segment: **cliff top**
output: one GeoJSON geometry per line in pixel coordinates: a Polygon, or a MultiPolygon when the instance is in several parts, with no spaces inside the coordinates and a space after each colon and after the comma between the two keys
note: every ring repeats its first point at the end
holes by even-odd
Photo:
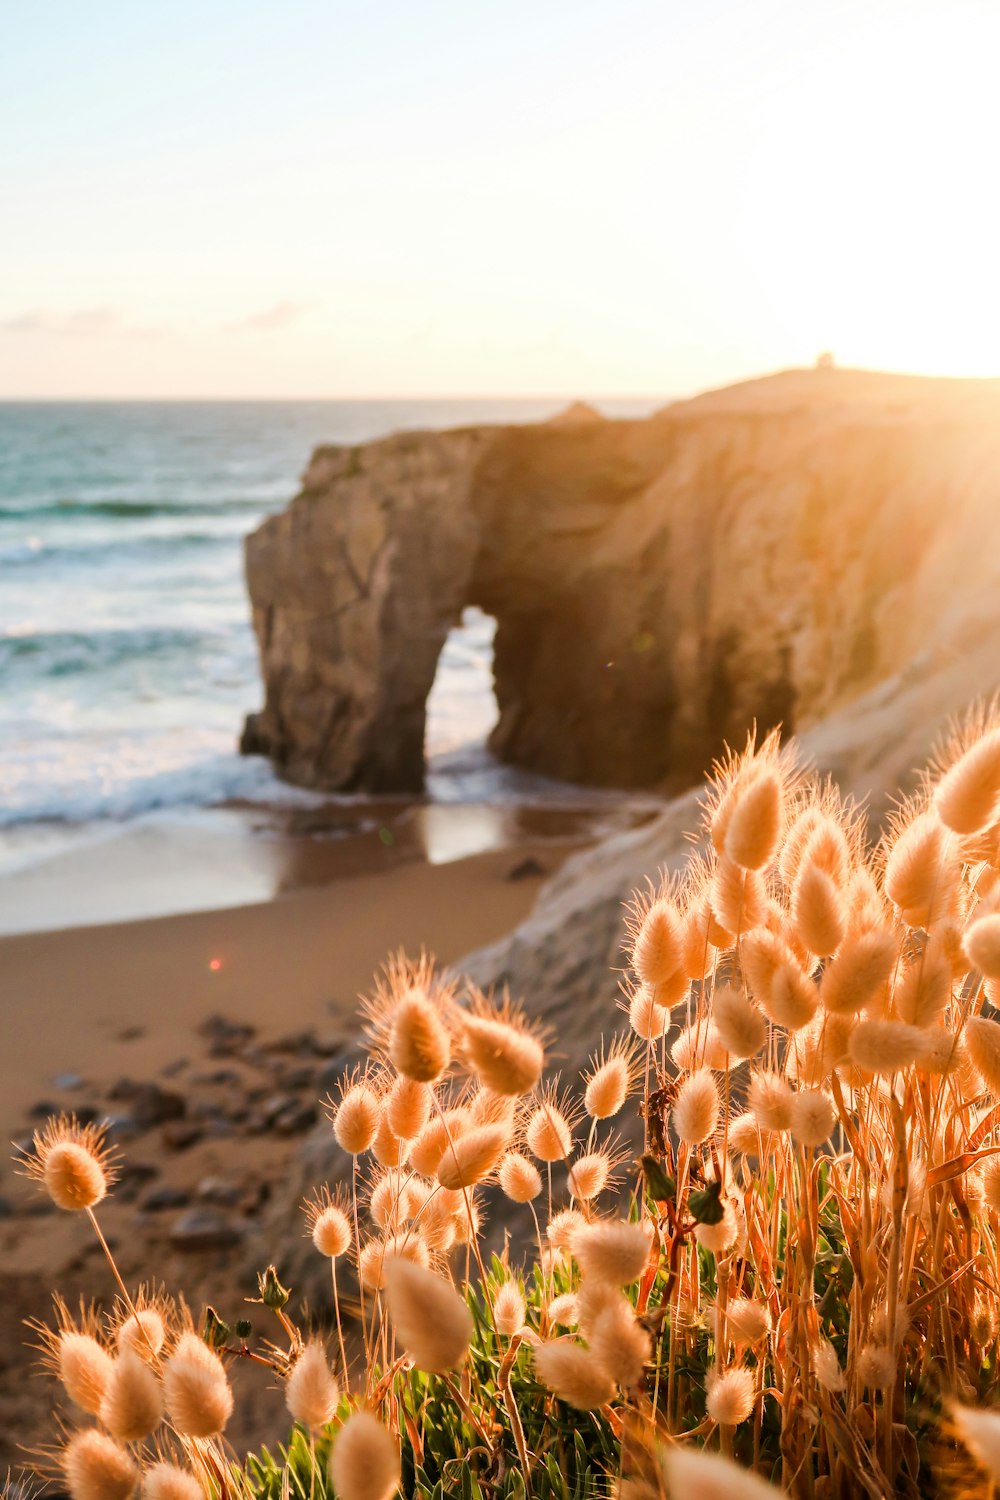
{"type": "Polygon", "coordinates": [[[899,374],[859,369],[820,368],[792,369],[714,389],[664,407],[657,415],[769,413],[780,411],[861,408],[895,415],[918,414],[932,407],[949,416],[959,415],[977,419],[1000,408],[1000,378],[960,378],[899,374]]]}

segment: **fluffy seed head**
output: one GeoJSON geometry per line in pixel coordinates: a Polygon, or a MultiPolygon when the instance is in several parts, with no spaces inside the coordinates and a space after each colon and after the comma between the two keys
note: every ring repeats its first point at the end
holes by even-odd
{"type": "Polygon", "coordinates": [[[739,1347],[757,1344],[770,1333],[772,1325],[771,1313],[766,1303],[745,1297],[740,1297],[729,1300],[726,1313],[726,1326],[729,1337],[739,1347]]]}
{"type": "Polygon", "coordinates": [[[684,958],[683,971],[688,979],[703,979],[715,962],[718,951],[730,948],[733,942],[732,935],[721,928],[715,917],[708,899],[704,895],[687,909],[684,915],[682,933],[684,958]]]}
{"type": "Polygon", "coordinates": [[[711,1072],[706,1069],[702,1069],[685,1077],[678,1090],[672,1113],[673,1126],[680,1140],[690,1144],[701,1144],[713,1136],[719,1123],[720,1101],[718,1087],[711,1072]]]}
{"type": "Polygon", "coordinates": [[[556,1249],[562,1251],[570,1249],[577,1230],[587,1222],[578,1209],[568,1208],[558,1212],[551,1217],[546,1227],[546,1237],[550,1245],[556,1249]]]}
{"type": "Polygon", "coordinates": [[[529,1203],[541,1193],[543,1187],[541,1176],[534,1164],[520,1152],[511,1151],[506,1153],[501,1161],[498,1176],[501,1189],[508,1198],[517,1203],[529,1203]]]}
{"type": "Polygon", "coordinates": [[[812,1350],[811,1359],[812,1368],[818,1382],[826,1390],[832,1393],[843,1391],[846,1387],[846,1381],[834,1346],[827,1340],[821,1339],[812,1350]]]}
{"type": "Polygon", "coordinates": [[[786,1072],[793,1073],[800,1084],[809,1087],[818,1087],[827,1079],[833,1070],[848,1060],[848,1042],[855,1023],[851,1015],[838,1015],[824,1011],[819,1013],[810,1025],[794,1035],[794,1047],[786,1063],[786,1072]]]}
{"type": "Polygon", "coordinates": [[[779,1132],[790,1129],[792,1121],[792,1107],[793,1095],[785,1079],[778,1073],[759,1071],[752,1075],[748,1090],[747,1099],[749,1110],[763,1129],[779,1132]]]}
{"type": "Polygon", "coordinates": [[[472,1014],[463,1017],[463,1048],[468,1064],[484,1086],[499,1094],[515,1097],[530,1092],[539,1081],[544,1065],[544,1050],[539,1040],[525,1028],[488,1015],[472,1014]]]}
{"type": "Polygon", "coordinates": [[[414,1196],[411,1192],[409,1181],[399,1169],[390,1169],[374,1185],[369,1198],[369,1212],[377,1227],[391,1233],[396,1233],[411,1216],[414,1209],[414,1196]]]}
{"type": "Polygon", "coordinates": [[[63,1452],[61,1462],[71,1500],[127,1500],[139,1479],[139,1470],[128,1452],[110,1437],[96,1428],[87,1428],[75,1433],[63,1452]]]}
{"type": "Polygon", "coordinates": [[[970,964],[991,979],[1000,979],[1000,914],[992,913],[979,918],[972,923],[965,934],[963,942],[964,951],[970,964]]]}
{"type": "Polygon", "coordinates": [[[395,1005],[389,1030],[388,1054],[398,1072],[415,1081],[428,1083],[437,1080],[448,1066],[451,1056],[451,1041],[437,1005],[422,987],[414,986],[401,996],[395,1005]]]}
{"type": "Polygon", "coordinates": [[[1000,1413],[995,1409],[978,1409],[957,1404],[951,1406],[951,1416],[962,1441],[975,1458],[987,1471],[993,1481],[1000,1480],[1000,1413]]]}
{"type": "Polygon", "coordinates": [[[781,964],[797,964],[796,953],[783,935],[763,926],[746,935],[741,944],[741,955],[743,972],[751,995],[763,1007],[768,995],[775,972],[781,964]]]}
{"type": "Polygon", "coordinates": [[[541,1383],[566,1403],[582,1410],[596,1410],[612,1399],[614,1392],[614,1382],[589,1351],[570,1339],[561,1338],[536,1345],[531,1351],[536,1372],[541,1383]]]}
{"type": "Polygon", "coordinates": [[[652,1043],[663,1037],[670,1028],[670,1010],[656,1001],[654,992],[648,985],[640,985],[631,998],[629,1005],[629,1022],[636,1034],[645,1041],[652,1043]]]}
{"type": "Polygon", "coordinates": [[[434,1177],[450,1138],[455,1141],[468,1130],[472,1122],[470,1109],[460,1106],[445,1111],[431,1120],[418,1139],[410,1146],[409,1157],[410,1164],[426,1177],[434,1177]]]}
{"type": "Polygon", "coordinates": [[[164,1373],[164,1385],[167,1412],[172,1425],[184,1436],[201,1438],[210,1437],[222,1432],[232,1413],[233,1396],[224,1366],[215,1352],[192,1332],[181,1335],[174,1352],[166,1362],[164,1373]]]}
{"type": "Polygon", "coordinates": [[[590,1321],[587,1333],[588,1346],[598,1364],[624,1390],[632,1390],[641,1384],[646,1366],[652,1357],[652,1342],[650,1334],[636,1320],[632,1306],[626,1297],[619,1295],[609,1301],[590,1321]]]}
{"type": "Polygon", "coordinates": [[[201,1485],[192,1473],[170,1462],[156,1462],[145,1469],[142,1488],[143,1500],[205,1500],[205,1495],[201,1485]]]}
{"type": "Polygon", "coordinates": [[[996,1304],[979,1293],[975,1298],[970,1316],[970,1333],[975,1342],[983,1347],[993,1342],[997,1334],[998,1326],[996,1304]]]}
{"type": "Polygon", "coordinates": [[[775,968],[765,995],[761,1002],[762,1008],[771,1021],[791,1031],[796,1031],[809,1024],[815,1014],[819,1001],[819,993],[813,982],[794,961],[779,963],[775,968]]]}
{"type": "Polygon", "coordinates": [[[983,1170],[983,1188],[985,1201],[993,1211],[1000,1211],[1000,1154],[989,1159],[986,1163],[983,1170]]]}
{"type": "Polygon", "coordinates": [[[625,1040],[617,1040],[605,1055],[603,1048],[592,1060],[592,1071],[586,1075],[585,1108],[591,1119],[600,1120],[611,1118],[619,1113],[627,1098],[633,1082],[636,1059],[635,1044],[625,1040]]]}
{"type": "Polygon", "coordinates": [[[624,1220],[598,1221],[578,1224],[571,1238],[571,1250],[583,1274],[593,1281],[616,1287],[626,1286],[638,1280],[648,1264],[650,1255],[650,1238],[641,1224],[624,1220]]]}
{"type": "Polygon", "coordinates": [[[986,734],[968,749],[952,766],[939,783],[935,793],[935,804],[941,820],[956,833],[970,835],[994,822],[1000,814],[1000,726],[986,734]]]}
{"type": "Polygon", "coordinates": [[[869,1343],[861,1349],[857,1361],[857,1374],[862,1384],[870,1388],[883,1389],[891,1386],[895,1378],[896,1362],[890,1350],[884,1345],[869,1343]]]}
{"type": "Polygon", "coordinates": [[[319,1211],[314,1220],[312,1230],[312,1241],[319,1253],[331,1259],[337,1259],[347,1251],[351,1242],[351,1226],[346,1213],[337,1204],[331,1203],[319,1211]]]}
{"type": "Polygon", "coordinates": [[[150,1436],[161,1423],[163,1414],[163,1399],[159,1381],[150,1366],[131,1348],[125,1348],[114,1362],[100,1407],[99,1416],[102,1423],[115,1438],[122,1442],[135,1442],[150,1436]]]}
{"type": "Polygon", "coordinates": [[[576,1326],[578,1319],[578,1304],[576,1294],[569,1292],[556,1297],[549,1303],[546,1312],[550,1325],[570,1328],[576,1326]]]}
{"type": "Polygon", "coordinates": [[[472,1127],[453,1144],[446,1145],[438,1170],[438,1180],[444,1188],[452,1190],[474,1186],[489,1177],[497,1168],[509,1145],[510,1129],[503,1124],[472,1127]]]}
{"type": "Polygon", "coordinates": [[[80,1126],[74,1116],[61,1115],[48,1121],[42,1130],[34,1133],[32,1151],[23,1159],[23,1171],[42,1185],[55,1205],[65,1211],[78,1211],[94,1207],[105,1198],[113,1179],[104,1129],[93,1125],[80,1126]]]}
{"type": "Polygon", "coordinates": [[[749,1110],[730,1120],[727,1127],[727,1136],[729,1148],[735,1153],[756,1156],[767,1149],[776,1139],[775,1133],[761,1127],[753,1113],[749,1110]]]}
{"type": "Polygon", "coordinates": [[[98,1413],[112,1372],[113,1362],[111,1355],[90,1335],[67,1329],[60,1334],[55,1349],[55,1360],[59,1378],[68,1396],[79,1408],[93,1415],[98,1413]]]}
{"type": "Polygon", "coordinates": [[[819,1146],[830,1138],[836,1119],[836,1111],[833,1101],[823,1090],[807,1088],[794,1093],[791,1103],[791,1134],[799,1144],[806,1146],[819,1146]]]}
{"type": "Polygon", "coordinates": [[[581,1156],[570,1166],[568,1176],[570,1191],[574,1198],[587,1202],[599,1196],[606,1188],[611,1175],[613,1163],[608,1153],[603,1151],[594,1151],[581,1156]]]}
{"type": "Polygon", "coordinates": [[[572,1133],[568,1120],[553,1100],[544,1100],[530,1115],[524,1136],[529,1149],[538,1159],[547,1162],[554,1162],[566,1159],[572,1147],[572,1133]]]}
{"type": "Polygon", "coordinates": [[[432,1092],[427,1084],[404,1076],[396,1077],[385,1102],[385,1114],[389,1128],[395,1136],[409,1141],[418,1138],[428,1123],[432,1105],[432,1092]]]}
{"type": "Polygon", "coordinates": [[[801,865],[792,893],[792,918],[798,938],[808,951],[818,957],[826,957],[835,952],[843,938],[846,914],[840,892],[830,875],[817,864],[809,860],[801,865]]]}
{"type": "Polygon", "coordinates": [[[900,1021],[874,1019],[860,1022],[852,1031],[848,1043],[848,1055],[854,1064],[868,1072],[879,1074],[890,1074],[910,1066],[922,1056],[928,1042],[923,1031],[900,1021]]]}
{"type": "MultiPolygon", "coordinates": [[[[670,1495],[689,1500],[775,1500],[777,1491],[754,1473],[722,1456],[686,1445],[673,1445],[663,1450],[663,1463],[670,1488],[670,1495]]],[[[649,1499],[661,1496],[661,1489],[658,1485],[649,1499]]]]}
{"type": "Polygon", "coordinates": [[[473,1317],[464,1299],[451,1284],[426,1268],[399,1257],[388,1257],[384,1272],[384,1284],[389,1315],[398,1340],[418,1368],[439,1373],[459,1366],[464,1361],[473,1332],[473,1317]]]}
{"type": "Polygon", "coordinates": [[[767,1039],[767,1021],[755,1005],[733,986],[719,986],[715,993],[712,1006],[712,1018],[719,1037],[732,1061],[743,1061],[753,1056],[765,1046],[767,1039]]]}
{"type": "Polygon", "coordinates": [[[526,1305],[524,1295],[518,1283],[511,1281],[504,1281],[497,1290],[494,1299],[494,1316],[496,1332],[512,1338],[524,1326],[526,1317],[526,1305]]]}
{"type": "Polygon", "coordinates": [[[481,1087],[475,1095],[470,1106],[472,1119],[475,1124],[503,1125],[512,1130],[518,1114],[518,1100],[516,1096],[500,1094],[490,1089],[481,1087]]]}
{"type": "Polygon", "coordinates": [[[390,1236],[383,1240],[372,1240],[363,1246],[359,1259],[359,1278],[367,1289],[374,1291],[382,1288],[385,1283],[385,1267],[389,1258],[393,1256],[409,1260],[418,1265],[426,1267],[429,1262],[429,1251],[423,1236],[412,1232],[390,1236]]]}
{"type": "Polygon", "coordinates": [[[741,1226],[731,1199],[724,1199],[723,1204],[723,1216],[716,1224],[698,1223],[695,1229],[695,1237],[699,1245],[717,1257],[724,1255],[735,1246],[740,1236],[741,1226]]]}
{"type": "Polygon", "coordinates": [[[709,1417],[721,1426],[736,1426],[747,1418],[753,1410],[754,1400],[754,1385],[752,1371],[738,1366],[731,1366],[725,1370],[710,1373],[706,1385],[706,1409],[709,1417]]]}
{"type": "Polygon", "coordinates": [[[117,1330],[116,1338],[119,1350],[130,1348],[145,1360],[153,1359],[161,1352],[166,1341],[166,1329],[162,1315],[154,1306],[139,1307],[136,1312],[126,1317],[117,1330]]]}
{"type": "Polygon", "coordinates": [[[995,1094],[1000,1094],[1000,1023],[977,1014],[967,1021],[964,1032],[964,1040],[972,1063],[990,1090],[995,1094]]]}
{"type": "Polygon", "coordinates": [[[729,817],[725,838],[726,855],[737,865],[746,870],[759,870],[770,862],[777,850],[783,827],[783,784],[775,766],[766,764],[758,767],[741,783],[729,817]]]}
{"type": "Polygon", "coordinates": [[[382,1111],[378,1098],[372,1089],[365,1084],[357,1084],[346,1091],[333,1117],[334,1136],[341,1148],[350,1155],[357,1156],[370,1149],[375,1139],[380,1123],[382,1111]]]}
{"type": "Polygon", "coordinates": [[[766,920],[768,908],[765,884],[757,870],[744,868],[725,856],[719,862],[714,873],[710,893],[713,914],[724,929],[736,935],[743,935],[762,925],[766,920]]]}
{"type": "Polygon", "coordinates": [[[671,901],[661,898],[652,903],[641,920],[631,955],[632,967],[640,981],[654,990],[660,986],[670,986],[675,976],[684,970],[684,951],[682,926],[676,909],[671,901]]]}
{"type": "Polygon", "coordinates": [[[855,1013],[870,1004],[888,979],[896,962],[897,944],[891,932],[883,927],[849,934],[825,971],[820,988],[820,997],[827,1010],[841,1014],[855,1013]]]}
{"type": "Polygon", "coordinates": [[[919,815],[902,830],[889,851],[885,872],[885,890],[907,924],[914,928],[928,928],[953,912],[959,866],[951,837],[933,811],[919,815]]]}
{"type": "Polygon", "coordinates": [[[339,1402],[339,1389],[328,1363],[322,1346],[316,1342],[309,1342],[301,1352],[288,1378],[285,1389],[286,1406],[294,1421],[311,1430],[323,1427],[333,1419],[339,1402]]]}
{"type": "Polygon", "coordinates": [[[952,970],[945,953],[930,943],[926,950],[910,965],[895,988],[894,999],[900,1019],[916,1027],[928,1027],[939,1021],[951,996],[952,970]]]}
{"type": "Polygon", "coordinates": [[[671,1058],[679,1072],[691,1072],[703,1067],[718,1071],[726,1071],[735,1060],[727,1050],[713,1021],[700,1017],[681,1032],[671,1045],[670,1052],[671,1058]]]}
{"type": "Polygon", "coordinates": [[[387,1116],[383,1111],[370,1149],[377,1163],[387,1168],[397,1168],[403,1165],[409,1154],[410,1143],[403,1138],[396,1136],[391,1127],[387,1116]]]}
{"type": "Polygon", "coordinates": [[[380,1422],[368,1410],[358,1410],[347,1418],[337,1433],[332,1446],[329,1463],[330,1478],[338,1500],[389,1500],[395,1493],[401,1480],[401,1461],[398,1443],[380,1422]]]}

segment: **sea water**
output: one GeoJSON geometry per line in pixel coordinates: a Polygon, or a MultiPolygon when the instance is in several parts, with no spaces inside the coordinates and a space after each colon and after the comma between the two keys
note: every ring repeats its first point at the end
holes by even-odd
{"type": "MultiPolygon", "coordinates": [[[[401,429],[546,419],[566,403],[558,400],[437,401],[0,403],[0,876],[132,828],[137,820],[219,806],[233,800],[267,803],[303,796],[279,783],[264,760],[241,758],[236,745],[245,713],[261,705],[262,688],[242,569],[242,538],[292,497],[312,449],[322,442],[361,442],[401,429]]],[[[447,641],[428,706],[429,792],[436,800],[489,802],[539,793],[538,783],[497,765],[483,747],[496,712],[492,692],[492,621],[473,609],[447,641]]],[[[644,415],[658,402],[600,402],[607,415],[644,415]]]]}

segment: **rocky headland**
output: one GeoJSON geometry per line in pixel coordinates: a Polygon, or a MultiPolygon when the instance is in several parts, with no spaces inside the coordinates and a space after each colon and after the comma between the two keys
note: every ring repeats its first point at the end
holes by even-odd
{"type": "Polygon", "coordinates": [[[246,568],[266,692],[264,708],[247,720],[243,748],[268,755],[286,778],[314,788],[417,792],[423,784],[425,703],[448,631],[471,603],[497,618],[494,670],[499,717],[490,746],[503,761],[578,783],[680,790],[694,782],[725,740],[740,740],[751,720],[800,733],[930,651],[940,651],[994,609],[1000,564],[993,536],[1000,499],[1000,382],[932,380],[825,369],[787,372],[674,404],[645,420],[608,422],[584,405],[547,424],[402,434],[357,447],[322,447],[313,454],[299,496],[247,539],[246,568]]]}
{"type": "MultiPolygon", "coordinates": [[[[249,566],[269,704],[257,729],[288,774],[315,783],[344,774],[351,785],[391,773],[386,759],[364,760],[368,732],[396,747],[386,686],[411,671],[400,720],[412,732],[406,774],[420,781],[423,701],[440,644],[463,602],[477,602],[497,615],[496,691],[502,710],[493,748],[520,763],[583,780],[679,788],[656,819],[572,856],[541,892],[532,913],[513,933],[454,966],[485,988],[507,988],[550,1027],[567,1076],[584,1066],[597,1040],[622,1025],[616,972],[623,967],[623,906],[634,890],[687,860],[704,770],[725,739],[740,744],[753,718],[795,730],[802,757],[867,805],[874,827],[926,759],[950,718],[1000,684],[1000,383],[930,381],[832,371],[781,375],[680,404],[644,422],[611,423],[583,414],[565,424],[398,438],[312,462],[303,496],[249,540],[249,566]],[[368,595],[343,604],[344,618],[363,622],[367,656],[355,656],[305,612],[325,559],[345,593],[344,575],[319,542],[326,528],[339,539],[354,507],[383,537],[368,574],[368,595]],[[332,741],[313,736],[293,708],[319,692],[322,674],[345,717],[332,741]],[[457,585],[440,563],[459,534],[467,567],[457,585]],[[309,528],[314,540],[304,578],[294,564],[309,528]],[[419,538],[408,565],[403,536],[419,538]],[[402,592],[393,605],[386,591],[395,577],[402,592]],[[493,496],[484,511],[468,497],[493,496]],[[477,531],[487,513],[493,533],[477,531]]],[[[327,1127],[308,1135],[273,1210],[275,1231],[296,1195],[342,1168],[327,1127]]],[[[317,1276],[304,1251],[291,1269],[307,1287],[317,1276]]]]}

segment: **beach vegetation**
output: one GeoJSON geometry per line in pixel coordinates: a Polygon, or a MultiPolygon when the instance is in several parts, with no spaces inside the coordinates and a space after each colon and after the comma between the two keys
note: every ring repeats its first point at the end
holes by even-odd
{"type": "Polygon", "coordinates": [[[339,1181],[318,1185],[288,1235],[303,1233],[330,1267],[328,1318],[301,1325],[292,1288],[269,1266],[257,1291],[272,1326],[266,1340],[207,1311],[196,1323],[181,1300],[126,1287],[101,1232],[97,1213],[114,1177],[101,1130],[61,1118],[38,1133],[25,1167],[59,1207],[87,1217],[107,1256],[118,1294],[109,1315],[57,1303],[55,1326],[37,1331],[48,1367],[75,1408],[53,1459],[73,1500],[190,1500],[237,1495],[267,1500],[389,1500],[395,1492],[428,1500],[540,1500],[810,1497],[989,1494],[1000,1475],[1000,717],[992,707],[959,726],[879,839],[869,841],[861,812],[769,735],[721,761],[710,780],[700,840],[686,868],[636,896],[628,909],[627,965],[579,1080],[553,1073],[555,1042],[524,1008],[438,973],[427,959],[390,961],[364,1011],[368,1053],[328,1104],[343,1162],[339,1181]],[[224,1438],[235,1408],[231,1368],[242,1359],[268,1367],[293,1427],[286,1445],[239,1460],[224,1438]]]}

